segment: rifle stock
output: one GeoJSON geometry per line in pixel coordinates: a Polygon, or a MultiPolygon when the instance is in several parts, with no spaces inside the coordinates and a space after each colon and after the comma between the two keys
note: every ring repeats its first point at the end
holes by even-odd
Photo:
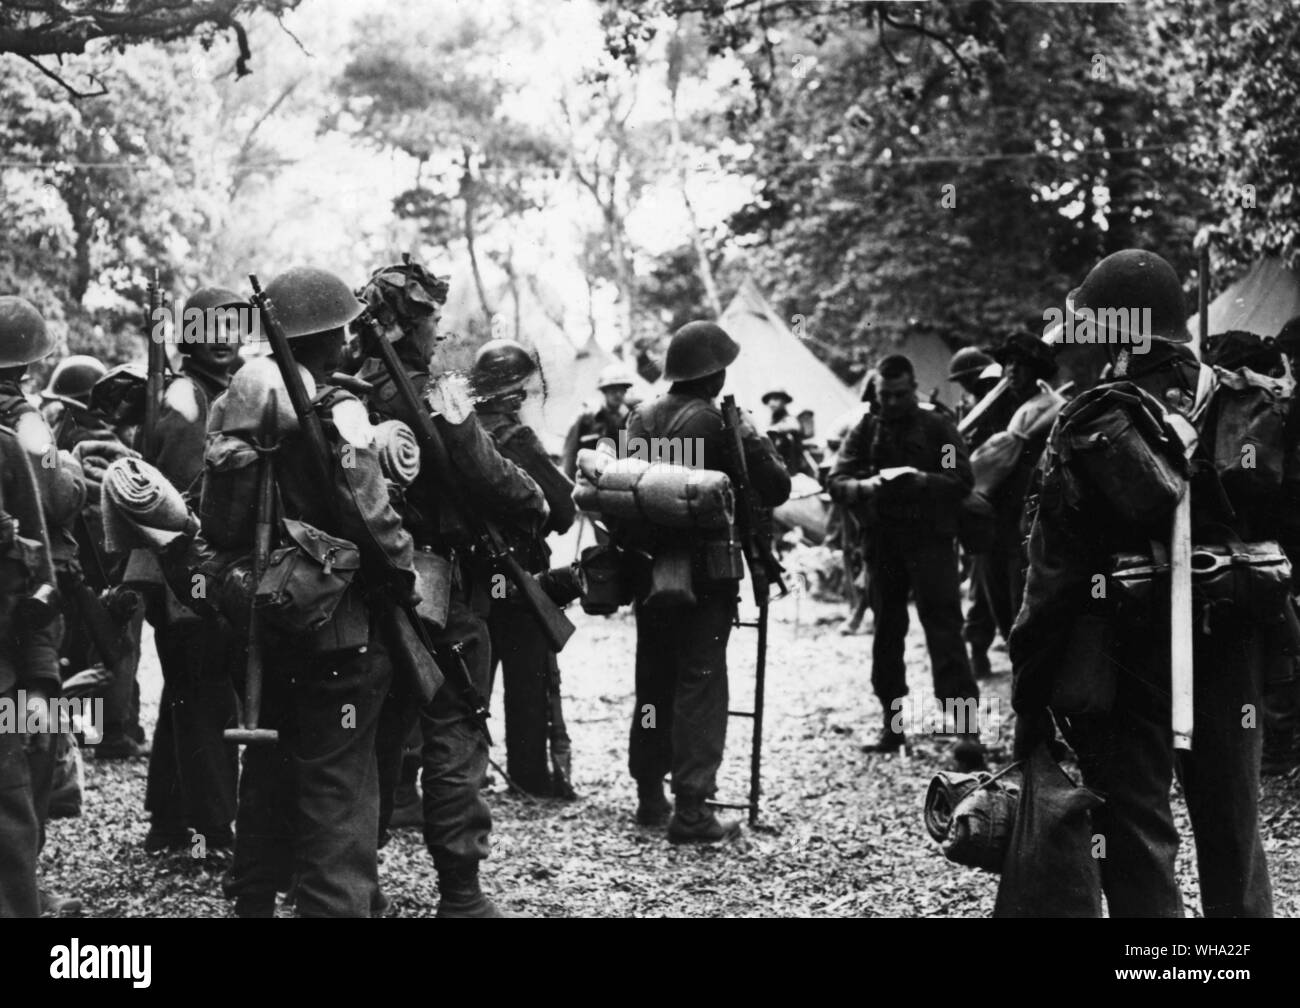
{"type": "MultiPolygon", "coordinates": [[[[250,275],[254,304],[259,310],[262,325],[272,348],[273,355],[306,441],[315,476],[333,511],[337,512],[337,503],[333,494],[325,491],[333,485],[332,454],[319,417],[313,407],[273,305],[263,290],[256,275],[250,275]]],[[[434,657],[434,647],[412,604],[386,600],[382,603],[389,618],[383,619],[399,636],[406,655],[395,655],[394,660],[406,668],[426,703],[433,698],[445,678],[434,657]],[[399,609],[404,619],[395,619],[394,609],[399,609]]]]}
{"type": "Polygon", "coordinates": [[[157,269],[154,269],[148,288],[147,303],[144,326],[147,343],[147,368],[145,414],[142,434],[138,441],[142,452],[147,458],[153,458],[151,447],[157,431],[163,403],[166,363],[165,345],[159,337],[162,332],[155,333],[157,309],[161,306],[161,292],[159,286],[157,269]]]}
{"type": "Polygon", "coordinates": [[[414,418],[416,438],[432,459],[441,490],[445,490],[460,519],[482,545],[493,562],[518,590],[525,603],[538,620],[552,650],[558,653],[576,630],[572,623],[510,552],[500,532],[490,520],[466,501],[459,491],[459,483],[445,445],[428,410],[421,404],[409,377],[388,340],[372,327],[371,335],[382,361],[407,412],[414,418]]]}

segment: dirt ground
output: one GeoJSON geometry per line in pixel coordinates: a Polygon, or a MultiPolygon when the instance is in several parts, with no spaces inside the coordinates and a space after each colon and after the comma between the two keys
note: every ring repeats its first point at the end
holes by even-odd
{"type": "MultiPolygon", "coordinates": [[[[483,871],[485,887],[505,908],[546,916],[989,916],[997,887],[994,875],[949,864],[925,831],[921,814],[924,792],[949,740],[921,737],[907,756],[863,754],[859,747],[873,736],[881,716],[869,686],[869,633],[846,638],[837,632],[841,609],[799,597],[774,604],[769,656],[761,823],[736,844],[722,849],[678,849],[632,820],[636,792],[626,770],[627,733],[633,702],[634,624],[628,614],[605,619],[573,613],[580,629],[562,656],[566,712],[573,741],[578,802],[526,801],[508,792],[497,773],[490,799],[494,817],[493,852],[483,871]]],[[[143,853],[145,760],[87,763],[87,789],[81,818],[54,821],[42,860],[45,885],[83,898],[88,916],[230,916],[215,867],[183,855],[157,859],[143,853]]],[[[1264,833],[1278,916],[1300,917],[1300,776],[1264,782],[1264,833]]],[[[381,854],[381,880],[398,916],[431,916],[437,903],[436,875],[417,831],[405,830],[381,854]]],[[[749,727],[733,718],[720,797],[742,797],[747,783],[749,727]]],[[[752,688],[754,633],[737,630],[730,651],[733,710],[747,708],[752,688]]],[[[1199,913],[1196,877],[1185,810],[1176,804],[1184,842],[1179,864],[1188,913],[1199,913]]],[[[928,662],[915,616],[908,646],[909,679],[914,696],[928,696],[928,662]]],[[[142,676],[147,726],[152,730],[160,682],[150,643],[142,676]]],[[[1010,672],[1005,652],[996,651],[990,694],[1005,700],[1010,672]]],[[[501,735],[500,696],[494,698],[493,730],[501,735]]]]}

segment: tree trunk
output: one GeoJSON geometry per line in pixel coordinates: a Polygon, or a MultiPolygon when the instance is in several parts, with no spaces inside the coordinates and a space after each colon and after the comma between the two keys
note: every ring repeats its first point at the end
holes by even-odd
{"type": "Polygon", "coordinates": [[[463,172],[460,182],[460,194],[464,209],[463,230],[474,282],[489,333],[491,333],[493,311],[489,304],[478,258],[476,233],[474,221],[477,208],[476,183],[472,173],[471,153],[468,148],[463,148],[463,172]]]}

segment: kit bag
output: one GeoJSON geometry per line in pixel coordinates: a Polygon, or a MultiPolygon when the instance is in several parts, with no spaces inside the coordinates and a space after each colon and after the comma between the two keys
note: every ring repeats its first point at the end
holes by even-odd
{"type": "Polygon", "coordinates": [[[578,563],[579,580],[582,588],[581,605],[585,613],[593,615],[611,615],[620,608],[632,604],[634,596],[633,582],[624,550],[613,544],[593,545],[583,550],[578,563]]]}
{"type": "Polygon", "coordinates": [[[1206,447],[1213,451],[1214,466],[1224,491],[1231,500],[1267,499],[1281,490],[1285,457],[1285,428],[1287,405],[1267,379],[1244,368],[1232,373],[1216,367],[1217,386],[1203,425],[1206,447]]]}
{"type": "Polygon", "coordinates": [[[272,551],[267,567],[256,588],[254,603],[270,625],[282,633],[292,635],[305,635],[322,629],[330,622],[352,583],[361,564],[360,551],[354,543],[331,535],[304,522],[287,518],[281,523],[288,543],[272,551]]]}
{"type": "Polygon", "coordinates": [[[1181,443],[1164,421],[1164,410],[1156,399],[1132,383],[1122,382],[1091,389],[1070,402],[1061,412],[1052,439],[1052,448],[1076,480],[1092,491],[1092,499],[1104,502],[1115,515],[1126,522],[1147,523],[1170,516],[1186,483],[1181,443]]]}

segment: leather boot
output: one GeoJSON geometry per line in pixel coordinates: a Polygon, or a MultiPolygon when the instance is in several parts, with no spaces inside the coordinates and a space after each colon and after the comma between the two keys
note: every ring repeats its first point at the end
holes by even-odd
{"type": "Polygon", "coordinates": [[[649,827],[662,827],[666,825],[672,813],[672,808],[664,792],[664,785],[662,779],[648,781],[637,781],[638,799],[636,818],[638,824],[649,827]]]}
{"type": "Polygon", "coordinates": [[[440,898],[436,913],[436,918],[501,918],[523,916],[502,911],[481,891],[479,880],[478,862],[438,865],[440,898]]]}
{"type": "Polygon", "coordinates": [[[994,674],[986,651],[981,651],[972,647],[970,651],[970,663],[975,680],[983,680],[992,678],[994,674]]]}
{"type": "Polygon", "coordinates": [[[896,752],[903,748],[906,743],[906,735],[902,732],[893,730],[891,724],[893,717],[891,712],[886,711],[881,730],[875,742],[864,744],[861,751],[868,753],[889,753],[896,752]]]}
{"type": "Polygon", "coordinates": [[[741,835],[741,824],[735,820],[719,820],[711,808],[701,799],[677,795],[676,807],[668,828],[668,839],[673,844],[696,843],[712,844],[735,840],[741,835]]]}

